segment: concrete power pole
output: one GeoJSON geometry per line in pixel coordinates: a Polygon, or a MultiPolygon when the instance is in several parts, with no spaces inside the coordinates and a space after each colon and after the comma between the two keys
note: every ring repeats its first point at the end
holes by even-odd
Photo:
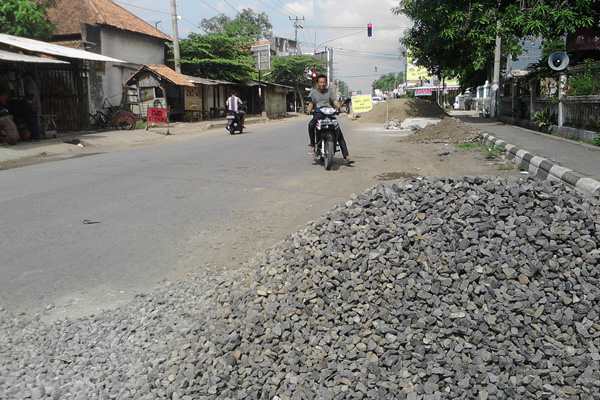
{"type": "Polygon", "coordinates": [[[300,21],[304,21],[304,17],[300,18],[296,17],[292,19],[293,18],[289,17],[289,20],[294,21],[295,36],[294,37],[295,42],[296,46],[296,55],[299,55],[300,51],[300,49],[298,45],[298,29],[303,29],[303,26],[298,22],[300,21]]]}
{"type": "Polygon", "coordinates": [[[179,39],[178,34],[178,18],[176,4],[176,0],[171,0],[171,17],[172,21],[173,41],[174,57],[175,71],[181,74],[180,59],[179,39]]]}

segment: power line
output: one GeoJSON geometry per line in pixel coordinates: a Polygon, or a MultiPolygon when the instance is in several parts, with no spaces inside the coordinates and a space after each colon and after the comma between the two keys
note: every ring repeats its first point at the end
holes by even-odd
{"type": "Polygon", "coordinates": [[[232,6],[227,0],[223,0],[226,4],[230,6],[236,13],[236,14],[240,14],[239,13],[236,8],[232,6]]]}
{"type": "Polygon", "coordinates": [[[291,11],[292,15],[298,15],[304,19],[304,16],[300,14],[287,5],[283,3],[279,0],[271,0],[274,4],[275,2],[279,3],[282,7],[284,9],[288,9],[286,10],[291,11]]]}
{"type": "Polygon", "coordinates": [[[201,0],[202,2],[210,8],[217,12],[219,15],[222,14],[221,12],[213,7],[208,3],[204,0],[201,0]]]}
{"type": "Polygon", "coordinates": [[[168,12],[159,11],[143,7],[141,7],[133,5],[123,2],[117,0],[113,0],[116,2],[114,3],[119,3],[127,6],[130,7],[141,9],[148,11],[149,11],[162,14],[171,15],[171,14],[172,13],[168,12]]]}
{"type": "Polygon", "coordinates": [[[380,74],[376,74],[358,75],[338,75],[340,74],[336,75],[339,79],[339,77],[348,78],[368,77],[376,76],[380,77],[382,75],[380,74]]]}
{"type": "Polygon", "coordinates": [[[268,5],[262,1],[261,0],[257,0],[266,7],[272,10],[285,16],[289,16],[289,15],[282,12],[268,5]]]}
{"type": "Polygon", "coordinates": [[[343,56],[361,57],[368,58],[376,59],[391,60],[398,60],[401,58],[395,55],[382,53],[374,53],[355,51],[350,51],[339,49],[335,49],[337,54],[343,56]]]}
{"type": "MultiPolygon", "coordinates": [[[[362,29],[366,27],[360,26],[353,26],[355,27],[347,26],[307,26],[307,28],[317,29],[322,30],[351,30],[362,29]]],[[[378,30],[401,30],[410,28],[410,26],[385,27],[374,26],[373,29],[378,30]]]]}

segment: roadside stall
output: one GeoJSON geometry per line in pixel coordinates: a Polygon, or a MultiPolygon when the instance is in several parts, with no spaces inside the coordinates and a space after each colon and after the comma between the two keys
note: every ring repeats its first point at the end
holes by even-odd
{"type": "Polygon", "coordinates": [[[128,88],[127,95],[127,101],[133,113],[147,120],[148,112],[148,108],[159,108],[168,110],[169,120],[183,120],[185,112],[185,97],[187,89],[194,89],[194,84],[184,76],[165,65],[153,64],[155,65],[145,65],[141,67],[129,78],[125,84],[128,88]]]}
{"type": "MultiPolygon", "coordinates": [[[[91,65],[102,65],[107,62],[118,64],[124,61],[89,52],[27,38],[9,35],[0,33],[0,80],[7,85],[17,113],[26,108],[31,108],[17,117],[30,119],[33,110],[39,132],[42,137],[55,134],[56,130],[73,131],[87,128],[89,121],[88,77],[91,65]]],[[[29,132],[36,136],[38,132],[29,132]]]]}
{"type": "Polygon", "coordinates": [[[230,82],[184,75],[188,80],[194,84],[193,88],[185,87],[185,113],[184,120],[189,121],[201,121],[205,119],[225,117],[225,103],[230,91],[236,84],[230,82]]]}

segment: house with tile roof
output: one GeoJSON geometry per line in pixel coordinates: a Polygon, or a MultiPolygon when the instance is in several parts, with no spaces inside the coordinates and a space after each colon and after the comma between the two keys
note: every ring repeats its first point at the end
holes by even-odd
{"type": "Polygon", "coordinates": [[[120,104],[123,94],[123,84],[144,64],[165,64],[168,46],[173,39],[110,0],[58,0],[55,7],[48,9],[48,17],[56,28],[52,42],[66,46],[83,49],[107,56],[126,61],[126,63],[95,62],[90,64],[88,77],[90,112],[103,108],[105,98],[114,106],[120,104]]]}

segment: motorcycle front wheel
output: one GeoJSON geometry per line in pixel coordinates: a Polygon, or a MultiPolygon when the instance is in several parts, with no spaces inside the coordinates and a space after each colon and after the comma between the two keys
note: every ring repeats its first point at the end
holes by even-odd
{"type": "Polygon", "coordinates": [[[327,140],[325,143],[324,165],[324,166],[326,170],[330,170],[332,166],[335,150],[335,146],[333,141],[327,140]]]}

